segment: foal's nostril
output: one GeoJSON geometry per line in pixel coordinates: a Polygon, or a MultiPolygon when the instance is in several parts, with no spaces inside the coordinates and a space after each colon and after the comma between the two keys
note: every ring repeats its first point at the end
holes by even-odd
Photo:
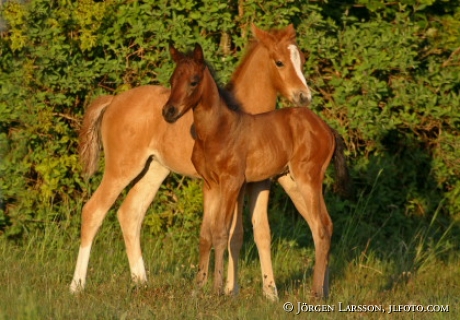
{"type": "Polygon", "coordinates": [[[163,116],[166,121],[171,123],[175,121],[176,119],[175,114],[176,116],[176,108],[173,106],[168,106],[164,108],[163,107],[162,114],[163,116]]]}
{"type": "Polygon", "coordinates": [[[308,93],[304,92],[300,92],[298,96],[298,101],[299,105],[304,106],[308,106],[310,104],[311,100],[311,95],[308,93]]]}

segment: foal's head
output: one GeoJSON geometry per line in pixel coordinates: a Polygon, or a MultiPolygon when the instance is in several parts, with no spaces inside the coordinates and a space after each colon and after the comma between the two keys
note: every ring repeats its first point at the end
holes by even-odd
{"type": "Polygon", "coordinates": [[[277,91],[294,103],[301,106],[308,106],[312,99],[310,89],[307,84],[303,74],[302,69],[305,60],[304,56],[297,46],[296,41],[296,33],[292,23],[288,27],[279,30],[263,31],[252,24],[252,30],[258,45],[260,45],[268,52],[268,63],[264,66],[269,69],[277,91]]]}
{"type": "Polygon", "coordinates": [[[170,52],[173,59],[176,64],[176,67],[170,79],[171,89],[171,94],[162,111],[164,119],[168,122],[173,123],[189,110],[198,104],[203,94],[203,87],[202,83],[204,72],[207,67],[201,46],[197,43],[192,54],[186,55],[180,52],[172,45],[170,45],[170,52]]]}

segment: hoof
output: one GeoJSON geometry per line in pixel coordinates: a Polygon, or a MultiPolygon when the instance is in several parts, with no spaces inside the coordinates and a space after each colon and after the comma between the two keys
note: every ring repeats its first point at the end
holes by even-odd
{"type": "Polygon", "coordinates": [[[278,295],[276,286],[267,286],[263,288],[263,293],[265,297],[269,300],[273,302],[277,302],[278,300],[278,295]]]}
{"type": "Polygon", "coordinates": [[[70,293],[73,294],[78,294],[82,293],[84,286],[85,285],[82,285],[81,281],[79,281],[73,280],[71,284],[70,285],[70,293]]]}
{"type": "Polygon", "coordinates": [[[229,296],[238,296],[239,294],[239,289],[240,289],[238,285],[236,285],[236,286],[232,288],[228,286],[225,289],[225,294],[229,296]]]}

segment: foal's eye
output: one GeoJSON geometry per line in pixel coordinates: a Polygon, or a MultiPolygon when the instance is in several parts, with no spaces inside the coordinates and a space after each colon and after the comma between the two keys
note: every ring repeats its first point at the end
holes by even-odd
{"type": "Polygon", "coordinates": [[[198,82],[199,81],[193,81],[189,84],[193,87],[197,86],[198,82]]]}
{"type": "Polygon", "coordinates": [[[276,60],[275,63],[277,67],[283,67],[284,65],[284,63],[282,61],[278,60],[276,60]]]}

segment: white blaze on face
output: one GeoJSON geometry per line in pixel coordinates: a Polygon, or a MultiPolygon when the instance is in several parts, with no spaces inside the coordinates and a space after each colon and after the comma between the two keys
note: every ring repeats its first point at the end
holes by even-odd
{"type": "Polygon", "coordinates": [[[290,58],[296,72],[301,81],[307,86],[306,80],[302,72],[301,67],[301,60],[299,52],[297,46],[293,44],[292,44],[288,46],[288,50],[290,51],[290,58]]]}

